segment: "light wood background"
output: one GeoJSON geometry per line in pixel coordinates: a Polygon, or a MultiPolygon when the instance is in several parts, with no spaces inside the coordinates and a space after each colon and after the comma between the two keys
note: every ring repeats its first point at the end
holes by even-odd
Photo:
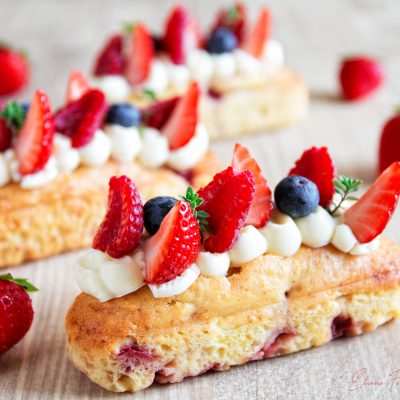
{"type": "MultiPolygon", "coordinates": [[[[340,172],[370,181],[375,177],[378,139],[381,127],[400,99],[400,0],[338,0],[332,1],[310,0],[270,0],[269,4],[274,14],[274,36],[284,44],[288,64],[299,70],[309,83],[311,91],[311,109],[308,119],[301,124],[267,135],[252,136],[241,140],[260,162],[272,186],[286,173],[304,149],[312,145],[328,145],[340,172]],[[337,63],[343,56],[355,53],[372,54],[380,59],[386,70],[387,78],[384,87],[374,96],[363,102],[353,104],[343,103],[337,95],[337,63]]],[[[157,385],[137,395],[115,395],[102,390],[73,368],[64,354],[63,319],[68,306],[78,291],[70,267],[77,253],[52,258],[12,269],[13,274],[31,279],[41,290],[33,296],[35,319],[30,332],[20,344],[0,358],[0,399],[110,399],[131,397],[137,399],[379,399],[400,398],[400,385],[391,387],[390,373],[400,369],[400,323],[393,323],[362,337],[337,341],[326,346],[297,354],[268,361],[254,362],[223,373],[211,373],[173,385],[157,385]],[[369,385],[350,392],[351,376],[362,368],[368,368],[369,381],[381,381],[382,385],[369,385]]],[[[74,68],[88,72],[97,49],[110,32],[119,28],[121,21],[144,19],[154,30],[160,30],[164,16],[174,2],[150,0],[0,0],[0,38],[28,50],[33,67],[32,87],[20,97],[27,100],[35,87],[40,87],[48,91],[55,105],[62,101],[68,72],[74,68]]],[[[206,27],[217,8],[228,1],[191,1],[183,1],[206,27]]],[[[212,145],[224,161],[229,162],[233,143],[226,141],[212,145]]],[[[389,226],[388,236],[400,242],[400,219],[399,212],[389,226]]],[[[264,1],[247,1],[252,15],[264,1]]]]}

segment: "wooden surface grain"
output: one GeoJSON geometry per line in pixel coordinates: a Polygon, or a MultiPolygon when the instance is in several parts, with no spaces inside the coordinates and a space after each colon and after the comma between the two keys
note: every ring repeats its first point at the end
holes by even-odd
{"type": "MultiPolygon", "coordinates": [[[[77,254],[72,253],[10,269],[13,274],[29,278],[42,289],[32,297],[36,313],[32,329],[22,342],[0,358],[0,399],[110,399],[131,397],[137,399],[372,399],[400,399],[400,373],[394,374],[400,367],[400,323],[392,323],[362,337],[337,341],[323,347],[276,359],[252,363],[221,373],[211,373],[173,385],[157,385],[136,395],[115,395],[102,390],[73,368],[64,354],[63,319],[68,306],[78,291],[73,279],[71,265],[77,254]],[[353,375],[363,368],[367,369],[369,384],[356,389],[351,384],[353,375]]],[[[241,140],[260,162],[271,185],[275,185],[305,148],[312,145],[328,145],[340,172],[370,181],[375,177],[378,136],[382,125],[400,99],[400,2],[396,0],[351,0],[320,1],[274,0],[268,2],[274,14],[274,37],[282,42],[286,51],[287,63],[300,71],[309,83],[311,91],[311,107],[308,119],[299,125],[266,135],[251,136],[241,140]],[[376,95],[363,102],[351,104],[342,102],[338,96],[336,80],[338,60],[347,54],[364,53],[375,55],[383,62],[387,77],[385,84],[376,95]]],[[[89,71],[93,57],[102,41],[110,32],[119,28],[121,21],[144,19],[156,30],[160,30],[162,20],[174,1],[138,0],[107,1],[103,0],[0,0],[1,39],[28,50],[33,67],[32,86],[19,97],[27,100],[35,87],[40,87],[49,92],[55,105],[63,99],[67,73],[74,68],[89,71]]],[[[217,7],[229,1],[191,1],[183,1],[196,15],[204,27],[209,22],[217,7]]],[[[212,146],[226,163],[230,159],[233,142],[223,141],[212,146]]],[[[400,242],[400,220],[398,212],[386,232],[389,237],[400,242]]],[[[253,16],[263,1],[247,1],[253,16]]]]}

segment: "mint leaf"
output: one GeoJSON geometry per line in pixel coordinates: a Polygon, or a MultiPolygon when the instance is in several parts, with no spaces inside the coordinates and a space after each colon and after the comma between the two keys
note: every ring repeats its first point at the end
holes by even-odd
{"type": "Polygon", "coordinates": [[[0,112],[0,116],[6,120],[8,126],[12,129],[14,133],[17,133],[22,127],[26,117],[26,113],[22,106],[14,101],[12,101],[7,103],[4,109],[0,112]]]}

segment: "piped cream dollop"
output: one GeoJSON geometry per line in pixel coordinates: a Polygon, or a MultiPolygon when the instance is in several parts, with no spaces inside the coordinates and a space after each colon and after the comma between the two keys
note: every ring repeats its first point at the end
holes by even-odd
{"type": "Polygon", "coordinates": [[[289,216],[280,212],[275,209],[265,227],[260,229],[261,232],[267,240],[268,244],[268,253],[284,256],[293,256],[300,248],[302,241],[301,233],[293,219],[289,216]]]}
{"type": "Polygon", "coordinates": [[[107,301],[113,298],[120,297],[137,290],[145,284],[143,278],[142,270],[144,267],[144,258],[142,250],[138,250],[131,256],[126,256],[119,259],[114,259],[101,251],[94,249],[90,249],[77,260],[74,265],[74,275],[80,289],[85,292],[92,295],[102,302],[107,301]]]}
{"type": "Polygon", "coordinates": [[[258,229],[251,225],[243,227],[238,239],[232,248],[228,253],[232,266],[237,266],[250,261],[262,255],[266,252],[268,248],[268,244],[266,239],[258,229]]]}
{"type": "Polygon", "coordinates": [[[180,148],[169,153],[169,157],[167,163],[167,165],[174,169],[178,171],[184,171],[189,169],[196,165],[203,157],[208,150],[209,142],[209,138],[208,133],[205,127],[202,123],[198,123],[196,127],[196,131],[194,135],[187,144],[180,148]]]}
{"type": "Polygon", "coordinates": [[[228,252],[218,253],[212,253],[204,251],[200,251],[197,257],[195,262],[198,266],[202,275],[211,276],[226,276],[230,265],[230,260],[228,252]]]}
{"type": "Polygon", "coordinates": [[[315,248],[322,247],[330,243],[335,229],[335,221],[329,213],[325,209],[320,206],[318,206],[316,210],[307,216],[295,219],[295,222],[301,233],[302,239],[302,243],[310,247],[315,248]]]}
{"type": "Polygon", "coordinates": [[[126,163],[131,162],[136,158],[140,151],[142,146],[142,143],[138,127],[132,126],[134,127],[126,127],[119,125],[113,124],[109,124],[104,127],[104,130],[107,134],[111,142],[111,156],[116,160],[122,163],[126,163]]]}
{"type": "Polygon", "coordinates": [[[167,282],[162,284],[148,284],[149,288],[155,298],[161,298],[168,297],[181,294],[189,288],[196,280],[200,274],[200,269],[196,264],[192,264],[190,267],[185,270],[182,274],[167,282]]]}

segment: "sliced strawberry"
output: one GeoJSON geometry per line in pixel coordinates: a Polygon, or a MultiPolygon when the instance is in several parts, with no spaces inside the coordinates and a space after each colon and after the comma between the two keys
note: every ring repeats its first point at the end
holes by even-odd
{"type": "Polygon", "coordinates": [[[97,58],[96,63],[94,69],[94,76],[115,75],[122,75],[124,71],[125,66],[125,62],[123,54],[123,38],[121,34],[116,34],[109,39],[104,47],[101,51],[97,58]]]}
{"type": "Polygon", "coordinates": [[[400,161],[400,109],[391,119],[387,121],[383,129],[380,140],[379,153],[379,172],[383,172],[390,164],[396,161],[400,161]]]}
{"type": "Polygon", "coordinates": [[[200,232],[198,224],[192,210],[187,202],[183,201],[178,201],[165,217],[157,233],[145,242],[144,248],[146,265],[145,270],[145,281],[150,284],[159,284],[167,282],[182,274],[194,261],[199,253],[200,243],[200,232]]]}
{"type": "Polygon", "coordinates": [[[70,74],[67,86],[67,90],[66,103],[69,103],[73,101],[77,100],[85,94],[90,88],[89,82],[81,72],[73,70],[70,74]]]}
{"type": "Polygon", "coordinates": [[[238,237],[248,215],[255,192],[255,181],[252,172],[247,170],[237,173],[229,166],[227,169],[215,175],[212,181],[206,186],[198,191],[198,195],[203,199],[203,203],[198,209],[205,211],[209,214],[208,222],[212,232],[204,242],[204,247],[206,251],[221,253],[227,251],[232,248],[238,237]]]}
{"type": "Polygon", "coordinates": [[[255,194],[249,212],[245,221],[245,225],[252,225],[256,227],[261,227],[265,225],[268,220],[272,210],[273,205],[272,204],[271,191],[267,184],[267,183],[257,162],[251,156],[247,148],[237,143],[235,146],[232,162],[232,166],[235,172],[239,172],[248,170],[252,172],[255,180],[255,194]]]}
{"type": "Polygon", "coordinates": [[[184,64],[188,53],[199,46],[201,42],[201,36],[199,28],[195,20],[183,6],[177,6],[172,11],[167,20],[163,43],[165,49],[169,54],[174,64],[184,64]]]}
{"type": "Polygon", "coordinates": [[[200,94],[200,90],[197,83],[193,82],[186,94],[180,98],[167,121],[162,128],[162,133],[168,138],[170,150],[175,150],[187,144],[194,135],[196,130],[196,126],[198,121],[198,105],[200,94]]]}
{"type": "Polygon", "coordinates": [[[158,101],[151,104],[145,109],[142,112],[142,120],[145,126],[151,127],[157,129],[162,129],[172,113],[178,102],[179,97],[175,97],[165,100],[158,101]]]}
{"type": "Polygon", "coordinates": [[[330,202],[335,192],[335,187],[333,181],[336,175],[335,167],[326,147],[316,148],[315,146],[304,152],[300,159],[296,162],[295,166],[290,170],[289,175],[299,175],[307,178],[316,184],[319,190],[320,196],[320,205],[325,208],[330,202]]]}
{"type": "Polygon", "coordinates": [[[106,252],[110,256],[114,258],[120,258],[133,252],[136,248],[141,238],[144,220],[142,202],[138,191],[134,183],[126,176],[114,177],[110,178],[109,187],[108,209],[103,221],[99,227],[93,241],[93,248],[106,252]]]}
{"type": "Polygon", "coordinates": [[[341,63],[339,74],[339,81],[344,98],[351,101],[358,100],[370,94],[380,87],[384,79],[384,73],[380,63],[376,60],[369,57],[361,56],[346,59],[341,63]]]}
{"type": "Polygon", "coordinates": [[[52,153],[55,130],[53,116],[47,94],[41,90],[37,90],[31,103],[28,113],[18,136],[15,146],[15,150],[16,156],[19,162],[19,172],[23,175],[35,173],[43,168],[48,161],[52,153]]]}
{"type": "Polygon", "coordinates": [[[219,11],[216,21],[213,26],[212,30],[222,27],[229,29],[234,33],[240,43],[243,36],[244,30],[245,30],[247,14],[245,4],[238,2],[230,6],[219,11]]]}
{"type": "Polygon", "coordinates": [[[271,18],[269,9],[264,7],[260,12],[256,22],[252,29],[247,33],[244,39],[241,47],[246,51],[252,55],[257,58],[261,57],[264,49],[264,45],[270,36],[271,18]]]}
{"type": "Polygon", "coordinates": [[[11,147],[12,137],[12,132],[10,128],[8,127],[6,119],[0,118],[0,152],[2,152],[10,148],[11,147]]]}
{"type": "Polygon", "coordinates": [[[107,103],[104,94],[99,90],[95,89],[91,89],[79,99],[68,104],[59,110],[57,112],[55,116],[55,124],[57,132],[62,133],[72,138],[72,146],[76,148],[82,147],[91,141],[96,131],[102,124],[107,112],[107,103]]]}
{"type": "Polygon", "coordinates": [[[143,24],[138,24],[133,27],[130,39],[126,63],[125,74],[128,81],[131,85],[136,85],[144,82],[150,74],[151,64],[154,57],[154,52],[152,36],[143,24]]]}
{"type": "Polygon", "coordinates": [[[351,207],[345,211],[342,217],[344,223],[348,225],[357,239],[361,243],[367,243],[371,241],[380,234],[382,233],[390,219],[396,207],[400,193],[400,162],[395,162],[382,173],[363,196],[351,207]]]}

